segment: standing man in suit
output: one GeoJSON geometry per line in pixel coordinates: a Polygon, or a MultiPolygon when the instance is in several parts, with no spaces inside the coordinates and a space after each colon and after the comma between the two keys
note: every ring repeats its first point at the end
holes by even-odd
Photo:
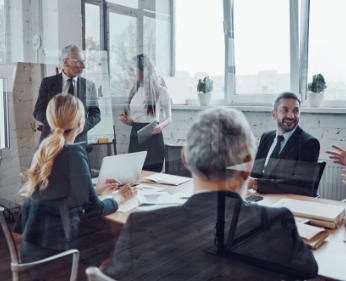
{"type": "MultiPolygon", "coordinates": [[[[252,280],[257,274],[270,280],[278,280],[287,279],[280,273],[275,273],[246,265],[236,260],[230,260],[212,256],[206,252],[214,247],[215,232],[214,227],[217,221],[218,196],[231,196],[227,210],[233,212],[235,201],[241,202],[247,191],[247,183],[252,167],[252,161],[255,150],[255,140],[250,127],[242,113],[233,109],[222,107],[216,107],[200,113],[193,123],[188,133],[186,145],[182,151],[182,161],[192,174],[194,193],[184,205],[145,212],[132,212],[121,232],[116,245],[111,266],[106,270],[106,274],[110,275],[118,280],[158,280],[167,278],[171,280],[195,279],[212,280],[230,280],[240,276],[245,280],[252,280]]],[[[310,250],[304,245],[297,232],[293,216],[287,208],[269,208],[255,204],[249,205],[244,203],[241,207],[236,235],[247,233],[257,227],[267,212],[269,220],[275,218],[277,223],[273,227],[268,225],[265,233],[257,236],[237,249],[254,258],[286,267],[286,274],[302,279],[315,278],[318,270],[316,262],[310,250]]],[[[232,213],[226,213],[225,220],[232,218],[232,213]]]]}
{"type": "Polygon", "coordinates": [[[301,129],[298,125],[300,118],[300,101],[294,93],[288,92],[283,92],[275,98],[272,113],[272,117],[277,123],[277,130],[266,132],[262,135],[256,156],[251,176],[249,182],[249,187],[259,192],[266,193],[290,193],[308,196],[314,196],[314,191],[312,185],[315,172],[315,165],[318,160],[320,149],[320,145],[318,140],[301,129]]]}
{"type": "Polygon", "coordinates": [[[100,122],[100,111],[97,98],[95,84],[92,82],[80,76],[85,68],[85,61],[83,57],[82,51],[77,45],[70,45],[63,48],[62,53],[63,69],[60,74],[44,78],[41,83],[38,97],[33,114],[35,119],[43,123],[43,128],[40,139],[40,142],[51,133],[51,129],[46,118],[46,108],[51,98],[58,94],[71,94],[79,98],[83,102],[85,113],[85,123],[83,132],[78,136],[76,137],[75,142],[85,141],[87,144],[87,132],[100,122]]]}

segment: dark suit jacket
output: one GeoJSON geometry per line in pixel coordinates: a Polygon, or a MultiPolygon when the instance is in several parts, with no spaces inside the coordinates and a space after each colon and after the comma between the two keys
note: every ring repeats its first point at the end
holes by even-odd
{"type": "Polygon", "coordinates": [[[82,197],[86,197],[91,204],[87,212],[90,217],[97,218],[115,212],[118,208],[117,202],[113,199],[106,199],[102,201],[98,198],[91,180],[88,158],[85,150],[79,145],[69,145],[65,144],[62,150],[54,160],[52,171],[49,177],[49,183],[46,189],[42,191],[35,191],[33,195],[25,200],[15,224],[13,232],[22,233],[21,250],[21,255],[24,257],[26,262],[33,261],[39,255],[41,259],[45,257],[45,253],[43,249],[56,250],[62,251],[71,248],[78,248],[82,247],[83,241],[79,238],[86,234],[81,230],[80,225],[86,217],[81,220],[82,206],[72,205],[82,197]],[[71,228],[72,241],[67,242],[65,236],[60,215],[58,209],[56,199],[50,198],[62,198],[67,189],[69,196],[71,228]],[[30,245],[37,245],[35,256],[30,250],[30,245]]]}
{"type": "MultiPolygon", "coordinates": [[[[76,137],[75,142],[79,142],[83,141],[87,142],[87,132],[97,124],[101,120],[97,97],[96,93],[95,84],[88,80],[82,77],[78,77],[77,81],[78,97],[82,102],[84,106],[85,112],[85,124],[84,129],[82,133],[76,137]]],[[[51,130],[46,118],[46,109],[49,102],[51,98],[58,94],[62,92],[62,86],[63,78],[61,72],[60,74],[44,78],[41,83],[39,91],[39,95],[37,100],[33,114],[36,120],[40,121],[43,125],[43,129],[41,134],[40,141],[45,138],[50,134],[51,130]]]]}
{"type": "MultiPolygon", "coordinates": [[[[123,228],[116,245],[111,266],[106,270],[106,274],[118,280],[241,280],[279,280],[286,279],[284,276],[234,260],[209,254],[206,250],[217,249],[214,244],[218,191],[194,194],[183,206],[171,207],[148,212],[133,212],[123,228]]],[[[261,233],[245,244],[235,250],[238,253],[243,253],[266,262],[274,262],[288,267],[291,275],[297,278],[314,278],[317,274],[318,268],[315,260],[311,252],[304,244],[298,235],[292,214],[287,208],[269,208],[253,204],[248,206],[243,203],[240,214],[236,234],[236,238],[261,224],[262,211],[267,212],[269,220],[280,217],[277,223],[261,233]]],[[[235,198],[227,198],[225,233],[227,235],[234,208],[235,198]]],[[[232,194],[239,198],[238,194],[223,192],[227,194],[232,194]]]]}
{"type": "Polygon", "coordinates": [[[320,145],[318,140],[304,131],[298,126],[280,153],[279,158],[276,164],[272,170],[265,170],[263,174],[264,164],[269,150],[275,137],[276,131],[267,132],[262,135],[252,171],[252,177],[258,178],[258,192],[269,193],[290,193],[308,196],[313,196],[314,193],[312,183],[315,171],[315,167],[314,165],[318,160],[320,148],[320,145]]]}

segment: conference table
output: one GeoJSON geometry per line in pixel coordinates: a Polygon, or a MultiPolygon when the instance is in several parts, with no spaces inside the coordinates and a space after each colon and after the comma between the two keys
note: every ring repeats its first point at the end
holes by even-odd
{"type": "MultiPolygon", "coordinates": [[[[317,249],[312,251],[319,267],[318,276],[320,276],[313,280],[346,280],[346,244],[344,241],[346,238],[346,231],[345,222],[344,220],[340,227],[336,229],[328,229],[329,235],[323,244],[317,249]]],[[[255,204],[270,206],[272,205],[282,198],[289,198],[304,201],[311,201],[334,205],[338,205],[346,207],[346,204],[342,202],[324,199],[303,196],[290,194],[255,194],[264,197],[264,199],[255,204]]],[[[193,194],[193,179],[178,186],[165,185],[143,181],[143,178],[152,174],[152,172],[142,171],[140,178],[137,183],[147,184],[165,188],[168,193],[173,194],[179,192],[184,192],[193,194]]],[[[125,224],[128,217],[132,212],[135,212],[139,211],[135,209],[124,213],[120,212],[116,212],[106,216],[106,219],[114,223],[121,224],[121,225],[125,224]]],[[[274,281],[276,277],[272,277],[274,281]]]]}

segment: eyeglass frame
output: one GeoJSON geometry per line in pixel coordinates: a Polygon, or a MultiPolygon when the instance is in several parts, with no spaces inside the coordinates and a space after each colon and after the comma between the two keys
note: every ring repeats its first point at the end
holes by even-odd
{"type": "Polygon", "coordinates": [[[78,65],[81,65],[82,63],[85,64],[86,60],[80,60],[69,58],[68,57],[65,59],[73,61],[78,65]]]}

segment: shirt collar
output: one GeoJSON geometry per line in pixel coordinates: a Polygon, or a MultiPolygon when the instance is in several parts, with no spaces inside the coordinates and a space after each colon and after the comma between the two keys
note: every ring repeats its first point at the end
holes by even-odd
{"type": "MultiPolygon", "coordinates": [[[[60,72],[62,73],[62,76],[65,83],[68,79],[69,79],[71,78],[67,76],[64,72],[65,71],[60,72]]],[[[75,82],[76,84],[78,77],[77,75],[76,77],[72,78],[75,82]]]]}
{"type": "MultiPolygon", "coordinates": [[[[293,129],[293,130],[283,134],[282,136],[284,137],[285,142],[287,142],[291,136],[292,136],[296,129],[297,129],[298,125],[293,129]]],[[[278,135],[278,131],[276,131],[276,138],[278,135]]]]}

